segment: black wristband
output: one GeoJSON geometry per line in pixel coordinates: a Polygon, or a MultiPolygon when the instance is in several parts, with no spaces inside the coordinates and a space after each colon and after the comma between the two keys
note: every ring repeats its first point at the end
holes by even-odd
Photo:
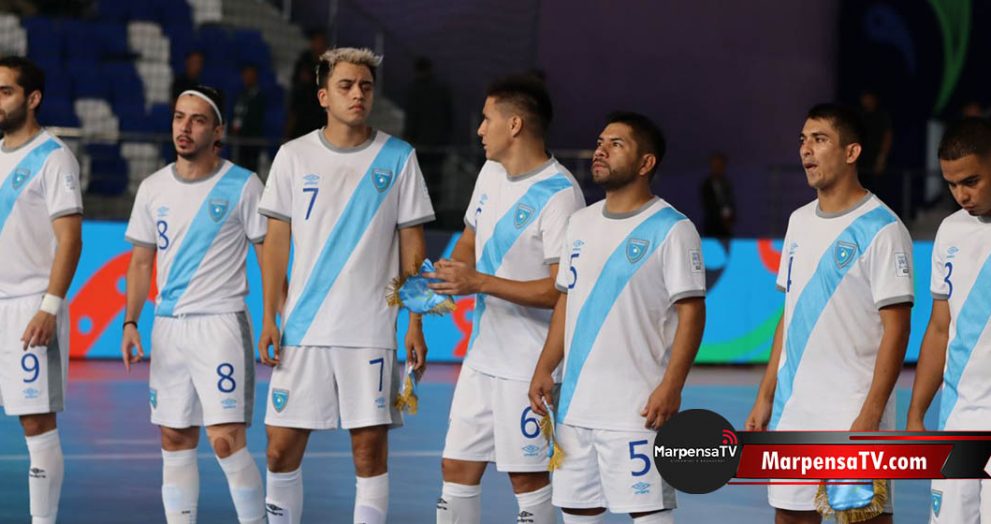
{"type": "Polygon", "coordinates": [[[128,320],[123,323],[122,328],[123,329],[127,329],[125,328],[129,325],[133,325],[137,330],[138,325],[136,321],[132,320],[128,320]]]}

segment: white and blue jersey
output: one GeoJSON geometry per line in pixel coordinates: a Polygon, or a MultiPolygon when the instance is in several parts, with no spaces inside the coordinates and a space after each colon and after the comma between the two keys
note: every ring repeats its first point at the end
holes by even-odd
{"type": "Polygon", "coordinates": [[[11,149],[0,141],[0,251],[3,255],[0,263],[0,300],[44,294],[47,290],[56,247],[56,242],[51,222],[58,217],[82,213],[82,201],[79,184],[79,166],[74,156],[64,143],[44,129],[23,145],[11,149]]]}
{"type": "MultiPolygon", "coordinates": [[[[786,293],[782,323],[783,337],[770,428],[778,430],[847,430],[859,414],[871,386],[883,330],[879,310],[885,306],[913,302],[912,243],[908,231],[893,212],[873,195],[869,193],[848,211],[833,213],[820,211],[817,199],[792,213],[784,241],[776,285],[786,293]]],[[[894,429],[894,402],[889,399],[880,429],[894,429]]]]}
{"type": "Polygon", "coordinates": [[[291,223],[293,255],[290,284],[283,320],[283,344],[289,346],[338,346],[372,348],[396,348],[396,308],[390,308],[385,300],[388,284],[400,274],[398,229],[417,225],[433,220],[434,213],[412,145],[380,131],[374,132],[367,142],[354,148],[338,148],[329,143],[320,129],[282,145],[274,160],[260,205],[262,215],[291,223]]]}
{"type": "Polygon", "coordinates": [[[215,173],[201,180],[187,181],[177,177],[174,164],[170,164],[142,181],[137,193],[125,236],[131,244],[156,250],[156,282],[158,290],[155,314],[161,317],[176,317],[182,315],[232,313],[245,310],[244,298],[247,294],[246,259],[249,243],[260,243],[265,237],[267,226],[265,219],[258,214],[257,208],[263,187],[258,177],[249,171],[228,161],[222,161],[215,173]]]}
{"type": "Polygon", "coordinates": [[[685,298],[705,296],[705,272],[699,235],[688,219],[662,199],[654,198],[638,210],[624,214],[610,214],[601,201],[575,213],[569,221],[556,284],[558,289],[567,294],[564,373],[557,413],[559,423],[586,428],[617,431],[643,431],[646,422],[641,413],[654,389],[660,385],[668,362],[678,322],[675,303],[685,298]]]}
{"type": "MultiPolygon", "coordinates": [[[[509,280],[528,281],[550,278],[550,264],[557,264],[568,219],[573,212],[584,207],[584,198],[579,186],[569,171],[551,157],[547,162],[527,173],[510,177],[501,164],[491,161],[485,163],[480,171],[465,219],[465,224],[475,232],[475,263],[477,271],[509,280]]],[[[546,337],[552,310],[525,306],[492,296],[477,294],[473,318],[473,325],[465,364],[480,372],[493,376],[529,382],[546,337]]]]}
{"type": "Polygon", "coordinates": [[[939,416],[939,430],[991,430],[991,353],[991,251],[991,221],[986,217],[973,217],[963,209],[948,217],[941,223],[933,246],[931,292],[934,299],[947,301],[950,313],[949,336],[939,416]]]}

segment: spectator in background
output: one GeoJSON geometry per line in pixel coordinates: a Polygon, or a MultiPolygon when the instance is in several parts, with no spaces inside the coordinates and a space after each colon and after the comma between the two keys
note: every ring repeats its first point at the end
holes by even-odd
{"type": "Polygon", "coordinates": [[[201,76],[204,65],[204,54],[198,50],[193,50],[186,54],[184,65],[184,72],[174,78],[171,89],[171,100],[175,101],[181,93],[192,89],[201,84],[201,76]]]}
{"type": "Polygon", "coordinates": [[[287,139],[293,139],[320,128],[326,123],[326,115],[317,98],[317,90],[315,70],[321,56],[328,48],[327,38],[322,30],[313,30],[308,33],[309,41],[309,47],[301,53],[295,64],[292,88],[287,118],[285,133],[287,139]]]}
{"type": "MultiPolygon", "coordinates": [[[[252,64],[243,67],[241,73],[243,88],[236,101],[234,106],[230,132],[232,136],[249,139],[263,138],[264,129],[265,99],[258,83],[258,68],[252,64]]],[[[233,157],[239,164],[252,171],[257,172],[261,145],[237,145],[233,157]]]]}
{"type": "Polygon", "coordinates": [[[876,194],[884,201],[890,205],[897,204],[891,198],[898,185],[884,176],[893,139],[892,125],[890,115],[880,107],[879,95],[874,90],[864,90],[860,97],[860,115],[865,133],[862,143],[862,151],[858,161],[858,169],[863,186],[876,194]]]}
{"type": "Polygon", "coordinates": [[[970,100],[961,107],[961,117],[965,118],[974,117],[983,118],[987,116],[987,113],[982,104],[976,100],[970,100]]]}
{"type": "Polygon", "coordinates": [[[451,96],[449,88],[435,77],[431,60],[425,57],[418,57],[414,64],[414,78],[409,87],[407,93],[404,138],[416,148],[419,162],[429,190],[431,200],[436,205],[442,202],[442,171],[446,154],[441,148],[450,144],[451,122],[451,96]]]}
{"type": "Polygon", "coordinates": [[[735,203],[732,186],[726,175],[727,156],[722,153],[714,153],[709,160],[709,174],[702,183],[700,194],[704,210],[703,235],[708,237],[727,238],[733,236],[733,228],[735,221],[735,203]]]}

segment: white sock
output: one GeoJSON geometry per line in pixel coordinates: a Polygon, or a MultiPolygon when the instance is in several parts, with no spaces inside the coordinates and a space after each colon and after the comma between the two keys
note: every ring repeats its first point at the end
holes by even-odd
{"type": "Polygon", "coordinates": [[[55,429],[39,435],[26,437],[30,460],[29,483],[30,513],[35,524],[47,524],[56,522],[64,470],[64,464],[58,431],[55,429]]]}
{"type": "Polygon", "coordinates": [[[259,469],[245,446],[226,458],[218,457],[218,461],[226,476],[238,519],[241,524],[264,524],[265,518],[265,511],[261,480],[259,469]]]}
{"type": "Polygon", "coordinates": [[[389,494],[389,481],[388,472],[374,477],[356,477],[356,492],[354,514],[354,524],[385,524],[388,510],[389,494]]]}
{"type": "Polygon", "coordinates": [[[674,524],[673,511],[669,510],[665,510],[645,516],[638,517],[633,519],[634,524],[674,524]]]}
{"type": "Polygon", "coordinates": [[[604,511],[596,515],[578,515],[562,512],[563,516],[563,524],[599,524],[602,522],[606,512],[604,511]]]}
{"type": "Polygon", "coordinates": [[[449,482],[443,482],[441,495],[436,504],[436,524],[478,524],[480,520],[480,505],[481,485],[466,485],[449,482]]]}
{"type": "Polygon", "coordinates": [[[556,520],[555,509],[551,502],[552,494],[552,489],[550,483],[547,486],[531,492],[519,493],[515,495],[518,501],[519,511],[517,518],[517,524],[555,524],[556,520]]]}
{"type": "Polygon", "coordinates": [[[162,498],[165,511],[167,524],[180,524],[195,523],[199,492],[199,478],[197,458],[197,449],[174,451],[167,451],[163,449],[163,473],[162,498]]]}
{"type": "Polygon", "coordinates": [[[300,524],[303,505],[303,487],[301,467],[291,472],[281,473],[267,471],[266,499],[265,499],[269,524],[300,524]]]}

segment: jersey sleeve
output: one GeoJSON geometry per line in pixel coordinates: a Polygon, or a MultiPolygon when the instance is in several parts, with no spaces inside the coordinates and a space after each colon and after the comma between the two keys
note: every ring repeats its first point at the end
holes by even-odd
{"type": "Polygon", "coordinates": [[[264,216],[259,213],[258,209],[259,203],[264,187],[257,175],[252,174],[245,185],[241,200],[240,211],[240,219],[245,231],[247,238],[253,243],[257,244],[263,241],[267,233],[267,221],[264,216]]]}
{"type": "Polygon", "coordinates": [[[482,166],[476,179],[472,193],[464,217],[464,221],[465,225],[473,230],[477,230],[477,217],[481,210],[482,202],[479,200],[483,191],[483,180],[485,180],[488,162],[482,166]]]}
{"type": "Polygon", "coordinates": [[[80,171],[78,163],[66,146],[62,145],[62,147],[54,151],[45,162],[41,175],[43,180],[46,204],[49,216],[52,220],[64,216],[82,213],[83,209],[80,185],[80,171]]]}
{"type": "Polygon", "coordinates": [[[941,239],[942,227],[936,235],[933,247],[931,259],[931,270],[930,291],[933,299],[938,300],[948,300],[950,295],[950,288],[948,282],[946,261],[944,257],[945,250],[943,248],[941,239]]]}
{"type": "Polygon", "coordinates": [[[565,235],[569,217],[576,211],[584,207],[584,197],[577,188],[572,188],[562,191],[551,199],[541,214],[539,226],[542,242],[544,263],[549,265],[559,263],[561,256],[560,248],[565,239],[565,235]]]}
{"type": "Polygon", "coordinates": [[[284,145],[279,150],[273,160],[265,187],[258,205],[258,212],[264,216],[291,223],[292,211],[292,186],[293,164],[292,155],[284,145]]]}
{"type": "Polygon", "coordinates": [[[664,283],[672,302],[691,297],[705,297],[705,269],[702,257],[700,236],[692,223],[687,220],[683,220],[674,225],[658,251],[661,261],[664,283]]]}
{"type": "Polygon", "coordinates": [[[415,151],[412,151],[399,178],[399,203],[397,227],[402,228],[410,227],[433,221],[435,216],[426,183],[419,166],[415,151]]]}
{"type": "Polygon", "coordinates": [[[914,294],[912,264],[912,242],[908,232],[900,222],[895,222],[881,229],[870,246],[866,267],[874,303],[878,309],[895,304],[914,302],[914,294]]]}
{"type": "Polygon", "coordinates": [[[157,245],[156,235],[157,231],[148,208],[148,202],[147,198],[148,190],[146,181],[140,185],[135,198],[130,217],[125,234],[125,239],[130,243],[136,246],[145,247],[155,249],[157,245]]]}
{"type": "Polygon", "coordinates": [[[572,283],[572,272],[571,263],[573,259],[571,255],[570,226],[570,220],[566,222],[562,237],[562,242],[558,245],[559,251],[558,255],[559,261],[559,265],[557,275],[555,281],[555,288],[562,293],[568,294],[570,284],[572,283]]]}
{"type": "Polygon", "coordinates": [[[790,257],[789,253],[791,240],[792,228],[791,226],[792,222],[789,218],[789,225],[782,243],[779,265],[776,281],[776,287],[779,291],[786,292],[788,288],[789,271],[790,257]]]}

